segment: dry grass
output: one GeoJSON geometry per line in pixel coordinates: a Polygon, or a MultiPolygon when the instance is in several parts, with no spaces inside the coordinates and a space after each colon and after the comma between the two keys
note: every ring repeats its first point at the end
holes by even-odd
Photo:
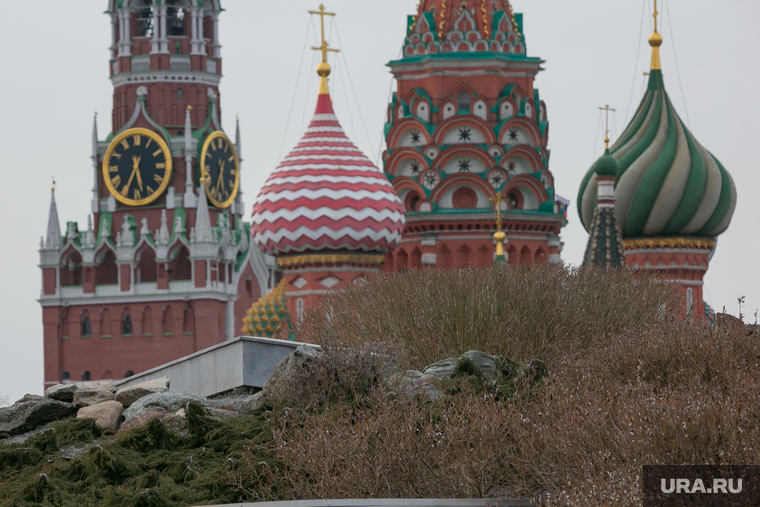
{"type": "Polygon", "coordinates": [[[615,334],[627,329],[639,328],[655,322],[667,307],[673,304],[674,288],[629,271],[567,269],[560,267],[537,267],[530,269],[419,271],[387,274],[367,280],[362,284],[336,293],[319,309],[311,313],[298,334],[298,340],[320,343],[328,336],[343,341],[381,342],[391,340],[403,345],[413,366],[420,368],[446,357],[456,356],[473,349],[517,359],[546,358],[568,347],[586,346],[593,337],[615,334]]]}
{"type": "Polygon", "coordinates": [[[757,444],[760,440],[760,366],[760,346],[756,338],[740,332],[664,320],[648,328],[625,332],[613,338],[593,339],[584,350],[565,351],[549,364],[549,380],[539,396],[526,396],[528,385],[517,385],[517,396],[501,403],[492,396],[449,396],[434,403],[388,397],[382,387],[369,391],[356,403],[318,412],[274,411],[270,416],[279,461],[286,464],[278,496],[283,499],[385,497],[525,497],[537,499],[544,505],[590,505],[609,506],[640,505],[642,464],[760,464],[757,444]]]}

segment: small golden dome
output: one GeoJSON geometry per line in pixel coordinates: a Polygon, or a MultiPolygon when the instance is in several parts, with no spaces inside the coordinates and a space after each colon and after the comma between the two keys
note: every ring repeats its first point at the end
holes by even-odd
{"type": "Polygon", "coordinates": [[[502,243],[506,240],[506,235],[503,231],[499,231],[495,233],[493,237],[497,242],[502,243]]]}
{"type": "Polygon", "coordinates": [[[649,38],[649,42],[650,46],[654,47],[658,47],[662,45],[663,41],[663,40],[662,36],[658,33],[656,32],[651,34],[649,38]]]}
{"type": "Polygon", "coordinates": [[[330,75],[331,71],[331,69],[330,65],[325,62],[322,62],[317,66],[317,70],[318,74],[322,77],[326,77],[330,75]]]}

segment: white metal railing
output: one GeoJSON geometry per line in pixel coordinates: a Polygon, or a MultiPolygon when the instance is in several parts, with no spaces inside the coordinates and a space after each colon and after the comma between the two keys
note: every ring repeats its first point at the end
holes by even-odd
{"type": "Polygon", "coordinates": [[[132,72],[139,72],[150,71],[150,58],[132,58],[132,72]]]}
{"type": "Polygon", "coordinates": [[[190,59],[186,57],[174,57],[174,56],[170,58],[170,69],[173,71],[189,71],[191,67],[190,59]]]}
{"type": "Polygon", "coordinates": [[[218,73],[218,69],[217,62],[215,59],[208,58],[206,64],[206,71],[207,73],[216,74],[218,73]]]}

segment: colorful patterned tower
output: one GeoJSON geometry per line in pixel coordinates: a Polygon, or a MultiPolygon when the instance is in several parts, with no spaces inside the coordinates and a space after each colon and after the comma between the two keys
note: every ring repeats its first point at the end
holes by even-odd
{"type": "Polygon", "coordinates": [[[626,267],[622,236],[621,230],[616,216],[614,187],[619,166],[616,159],[611,155],[609,148],[609,120],[608,116],[611,109],[606,105],[607,117],[605,139],[605,153],[595,164],[593,169],[595,174],[598,190],[596,202],[596,208],[589,232],[589,238],[584,256],[583,266],[611,267],[615,268],[626,267]]]}
{"type": "Polygon", "coordinates": [[[293,323],[300,321],[304,310],[314,305],[332,289],[380,270],[387,252],[391,251],[400,241],[405,221],[403,209],[393,188],[380,170],[348,139],[334,113],[328,86],[330,67],[327,63],[327,52],[331,51],[324,40],[324,16],[329,14],[321,7],[323,38],[321,49],[323,60],[317,68],[321,80],[315,115],[300,142],[270,176],[255,202],[251,231],[254,241],[263,252],[276,257],[286,282],[285,291],[288,312],[293,323]]]}
{"type": "Polygon", "coordinates": [[[416,15],[409,17],[408,32],[402,59],[388,64],[399,84],[388,110],[384,169],[401,199],[408,217],[402,244],[386,258],[386,269],[402,270],[423,265],[440,268],[492,265],[494,250],[495,214],[488,201],[499,191],[509,200],[505,216],[506,250],[509,264],[560,263],[561,244],[559,234],[566,221],[563,207],[557,200],[549,164],[547,108],[533,85],[543,60],[527,56],[521,14],[515,14],[508,0],[451,2],[444,0],[422,0],[416,15]]]}
{"type": "Polygon", "coordinates": [[[54,198],[51,202],[47,236],[40,249],[46,385],[68,380],[119,379],[182,357],[232,337],[250,305],[267,289],[266,272],[258,251],[249,248],[248,226],[242,222],[243,203],[240,191],[240,132],[232,142],[222,131],[219,101],[221,66],[218,19],[221,9],[218,0],[110,0],[107,12],[112,24],[110,75],[114,88],[111,134],[100,141],[95,124],[92,135],[92,214],[85,229],[69,221],[62,235],[54,198]],[[256,272],[264,273],[263,289],[256,272]]]}
{"type": "MultiPolygon", "coordinates": [[[[615,189],[616,209],[623,236],[626,260],[631,268],[652,272],[681,284],[684,295],[684,315],[702,316],[702,286],[716,238],[728,228],[736,206],[737,194],[732,178],[717,159],[698,143],[678,116],[665,90],[659,53],[662,37],[657,31],[657,9],[655,0],[655,31],[649,39],[652,49],[652,64],[648,89],[632,121],[609,152],[619,164],[615,189]]],[[[586,229],[591,230],[597,187],[593,167],[585,176],[579,192],[578,210],[586,229]]]]}

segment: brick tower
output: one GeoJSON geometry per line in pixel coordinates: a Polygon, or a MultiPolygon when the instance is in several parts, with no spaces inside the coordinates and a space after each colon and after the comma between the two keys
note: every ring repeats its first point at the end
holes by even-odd
{"type": "Polygon", "coordinates": [[[547,109],[533,83],[544,61],[527,55],[521,14],[515,14],[508,0],[448,2],[444,0],[422,0],[416,15],[409,17],[407,37],[401,59],[388,64],[399,85],[388,110],[384,169],[405,206],[407,221],[401,245],[386,257],[385,268],[399,270],[424,266],[443,268],[493,265],[495,214],[490,201],[499,191],[508,199],[503,204],[508,264],[560,263],[560,229],[565,226],[564,207],[557,199],[549,163],[547,109]]]}
{"type": "Polygon", "coordinates": [[[71,221],[61,231],[53,193],[47,233],[40,247],[46,385],[71,380],[121,379],[229,339],[241,325],[246,310],[267,290],[266,273],[259,251],[250,248],[248,226],[241,221],[244,208],[240,191],[240,131],[232,142],[222,131],[219,92],[222,68],[218,19],[221,9],[218,0],[109,0],[108,11],[112,26],[110,77],[114,87],[111,133],[103,141],[98,138],[96,121],[92,136],[92,208],[86,229],[71,221]]]}
{"type": "MultiPolygon", "coordinates": [[[[703,281],[718,237],[729,227],[736,206],[737,191],[731,176],[717,159],[698,142],[678,115],[665,88],[659,50],[663,40],[657,29],[657,5],[655,0],[655,32],[648,38],[653,52],[648,89],[635,115],[621,136],[604,157],[612,156],[617,165],[614,199],[617,218],[621,229],[626,263],[630,268],[646,272],[678,284],[682,292],[682,314],[696,319],[706,316],[712,321],[712,311],[703,300],[703,281]]],[[[599,183],[593,166],[583,180],[578,195],[578,210],[584,226],[592,234],[599,183]]]]}

